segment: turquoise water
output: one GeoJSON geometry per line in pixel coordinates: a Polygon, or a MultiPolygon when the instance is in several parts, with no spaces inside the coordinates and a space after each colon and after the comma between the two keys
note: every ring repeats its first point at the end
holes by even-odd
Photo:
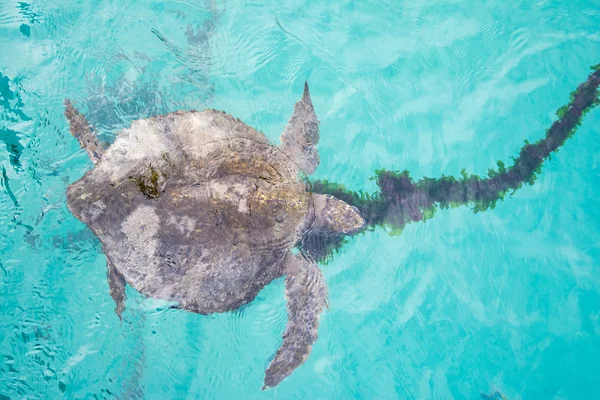
{"type": "Polygon", "coordinates": [[[517,154],[524,140],[539,140],[578,84],[586,79],[591,65],[600,63],[600,11],[593,1],[278,1],[219,2],[203,1],[66,0],[26,2],[0,1],[0,395],[12,399],[114,399],[258,399],[263,398],[474,399],[497,390],[510,399],[600,399],[600,188],[600,109],[589,112],[575,136],[545,165],[539,178],[487,212],[474,214],[467,206],[438,212],[427,222],[408,225],[400,236],[390,236],[383,228],[352,238],[322,270],[329,286],[330,307],[322,316],[319,337],[307,362],[276,388],[260,392],[265,368],[280,343],[286,317],[282,278],[265,288],[254,303],[234,313],[203,316],[164,308],[163,304],[129,290],[123,325],[115,314],[106,279],[105,258],[96,237],[66,209],[65,188],[92,166],[69,132],[62,105],[64,97],[73,98],[105,141],[136,118],[182,109],[214,107],[228,111],[277,141],[307,78],[321,126],[321,163],[315,175],[357,190],[375,191],[374,171],[380,168],[410,170],[413,177],[459,174],[462,168],[478,175],[517,154]]]}

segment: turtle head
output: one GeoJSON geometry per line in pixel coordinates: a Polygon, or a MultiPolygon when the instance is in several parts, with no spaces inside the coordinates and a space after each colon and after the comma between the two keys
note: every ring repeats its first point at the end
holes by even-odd
{"type": "Polygon", "coordinates": [[[321,231],[328,232],[334,234],[343,234],[350,235],[358,232],[364,228],[366,224],[359,211],[356,207],[350,205],[343,201],[338,199],[333,196],[324,194],[313,194],[315,213],[315,228],[321,231]]]}

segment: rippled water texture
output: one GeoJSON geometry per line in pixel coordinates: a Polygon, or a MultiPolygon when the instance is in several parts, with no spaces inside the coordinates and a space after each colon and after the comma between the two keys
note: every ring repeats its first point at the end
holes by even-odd
{"type": "Polygon", "coordinates": [[[107,286],[105,260],[97,238],[66,209],[65,188],[92,166],[70,133],[63,114],[62,98],[73,98],[105,141],[134,119],[176,110],[212,107],[228,111],[277,141],[307,78],[321,126],[321,164],[314,176],[368,192],[377,190],[372,177],[377,169],[410,170],[413,177],[459,175],[462,169],[483,175],[500,160],[509,162],[526,140],[540,140],[576,86],[587,78],[590,66],[600,63],[600,12],[595,1],[279,1],[148,1],[118,0],[17,2],[1,0],[0,15],[0,398],[240,399],[267,398],[400,398],[475,399],[498,390],[509,399],[569,399],[600,398],[600,190],[600,110],[592,110],[566,145],[546,163],[534,186],[525,186],[488,211],[475,214],[467,206],[438,211],[431,220],[407,225],[400,235],[390,235],[381,227],[353,238],[322,268],[329,287],[330,307],[321,318],[320,335],[307,362],[275,389],[260,392],[265,368],[280,343],[286,319],[283,279],[271,283],[251,305],[232,313],[204,316],[169,309],[130,290],[123,325],[117,319],[107,286]]]}

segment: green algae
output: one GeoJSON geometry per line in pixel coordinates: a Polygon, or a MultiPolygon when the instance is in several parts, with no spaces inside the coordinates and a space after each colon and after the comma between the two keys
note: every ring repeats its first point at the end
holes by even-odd
{"type": "MultiPolygon", "coordinates": [[[[554,152],[558,152],[565,142],[575,134],[585,115],[592,109],[600,104],[600,64],[591,67],[592,72],[586,81],[570,94],[568,104],[555,111],[558,118],[546,132],[543,138],[533,143],[526,140],[517,157],[512,157],[512,165],[507,167],[503,161],[497,161],[497,168],[490,168],[485,176],[470,174],[463,168],[460,177],[444,176],[437,178],[424,177],[416,181],[410,175],[409,171],[389,171],[385,169],[376,170],[373,178],[380,190],[374,193],[357,192],[346,189],[343,185],[325,180],[318,180],[310,183],[311,190],[315,193],[332,195],[358,208],[367,223],[366,230],[381,226],[392,235],[401,234],[406,224],[413,222],[426,221],[434,217],[437,209],[445,209],[468,205],[476,213],[496,208],[497,202],[505,199],[507,195],[511,195],[525,185],[533,185],[542,171],[543,164],[554,152]]],[[[345,241],[329,238],[314,256],[325,260],[342,245],[345,241]]]]}
{"type": "Polygon", "coordinates": [[[151,166],[149,166],[150,176],[141,175],[137,177],[132,178],[136,183],[139,189],[146,197],[151,198],[158,198],[160,195],[160,189],[158,184],[159,172],[151,166]]]}

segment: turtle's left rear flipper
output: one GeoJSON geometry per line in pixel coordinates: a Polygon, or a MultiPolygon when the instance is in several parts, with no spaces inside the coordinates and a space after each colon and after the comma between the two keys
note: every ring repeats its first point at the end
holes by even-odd
{"type": "Polygon", "coordinates": [[[104,152],[104,149],[97,137],[92,131],[88,122],[84,116],[74,107],[69,99],[65,99],[64,103],[65,105],[65,111],[64,113],[70,124],[70,131],[73,136],[78,139],[82,147],[86,150],[91,161],[95,164],[100,160],[104,152]]]}
{"type": "Polygon", "coordinates": [[[288,313],[288,320],[282,344],[266,371],[263,390],[277,385],[288,376],[299,366],[306,361],[316,339],[320,316],[323,307],[327,305],[327,287],[319,267],[313,262],[306,259],[300,255],[293,256],[290,254],[287,259],[285,269],[286,277],[285,281],[288,313]]]}

